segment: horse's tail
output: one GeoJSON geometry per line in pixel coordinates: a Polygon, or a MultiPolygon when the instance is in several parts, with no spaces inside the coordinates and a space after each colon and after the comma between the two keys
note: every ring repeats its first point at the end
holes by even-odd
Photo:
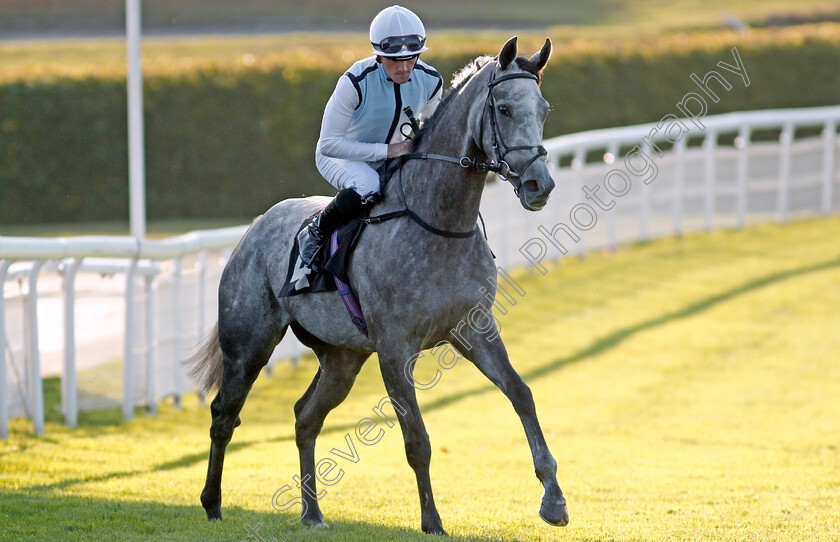
{"type": "Polygon", "coordinates": [[[187,369],[189,376],[204,393],[209,393],[220,388],[223,374],[223,357],[219,340],[218,322],[205,339],[195,354],[183,362],[187,369]]]}

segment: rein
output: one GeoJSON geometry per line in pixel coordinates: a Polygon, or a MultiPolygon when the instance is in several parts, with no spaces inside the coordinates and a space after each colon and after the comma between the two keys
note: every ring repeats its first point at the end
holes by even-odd
{"type": "Polygon", "coordinates": [[[433,226],[425,221],[413,211],[407,207],[404,209],[371,217],[361,219],[361,221],[367,224],[376,224],[384,222],[391,219],[403,216],[408,216],[418,224],[429,232],[442,237],[453,238],[468,238],[472,237],[479,231],[477,225],[475,230],[467,232],[458,232],[440,229],[433,226]]]}
{"type": "MultiPolygon", "coordinates": [[[[498,159],[485,163],[468,156],[457,158],[439,154],[422,152],[408,153],[399,157],[400,166],[410,160],[438,160],[460,165],[462,168],[493,172],[506,181],[519,177],[538,159],[547,157],[547,150],[541,145],[529,145],[509,147],[505,144],[497,124],[495,98],[492,91],[495,86],[505,81],[516,79],[531,79],[539,84],[539,77],[531,73],[525,72],[509,74],[496,79],[494,70],[487,85],[488,92],[482,117],[479,141],[483,140],[484,122],[484,114],[490,109],[490,121],[493,139],[493,149],[498,159]],[[521,173],[514,171],[504,159],[507,153],[518,150],[536,150],[535,154],[525,165],[521,173]],[[501,144],[501,153],[498,151],[501,144]]],[[[472,237],[480,231],[478,227],[468,232],[459,232],[440,229],[433,226],[424,220],[406,205],[404,209],[375,216],[361,219],[365,224],[378,224],[398,217],[407,216],[429,232],[442,237],[463,239],[472,237]]],[[[405,197],[402,185],[402,171],[400,168],[400,188],[403,202],[405,197]]],[[[514,192],[518,196],[519,187],[514,186],[514,192]]],[[[413,120],[410,109],[405,113],[413,120]]],[[[387,164],[382,171],[387,171],[387,164]]]]}

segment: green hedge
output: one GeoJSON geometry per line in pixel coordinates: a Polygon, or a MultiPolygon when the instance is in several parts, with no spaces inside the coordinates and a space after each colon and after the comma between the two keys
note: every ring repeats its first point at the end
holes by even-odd
{"type": "MultiPolygon", "coordinates": [[[[147,209],[149,218],[191,218],[252,217],[283,198],[333,191],[315,170],[313,155],[324,105],[344,67],[339,61],[334,69],[290,69],[280,64],[251,70],[221,66],[198,68],[182,74],[150,75],[145,79],[146,121],[147,209]]],[[[645,40],[558,44],[544,76],[543,93],[553,107],[545,128],[546,137],[589,129],[655,121],[676,110],[675,104],[688,92],[698,90],[688,77],[692,72],[702,77],[720,61],[734,64],[730,48],[737,47],[752,84],[746,89],[738,76],[724,72],[734,88],[722,94],[719,104],[710,104],[709,114],[740,110],[837,104],[840,97],[840,72],[835,67],[840,54],[840,25],[822,24],[791,30],[753,31],[749,34],[677,35],[645,40]]],[[[119,76],[7,82],[0,85],[0,224],[14,224],[125,219],[128,213],[125,81],[119,76]]],[[[427,58],[447,77],[475,55],[427,58]]]]}

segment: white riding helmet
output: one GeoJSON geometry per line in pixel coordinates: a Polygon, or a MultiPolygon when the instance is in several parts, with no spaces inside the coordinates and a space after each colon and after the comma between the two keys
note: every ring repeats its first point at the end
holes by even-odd
{"type": "Polygon", "coordinates": [[[415,56],[429,49],[425,46],[426,35],[424,25],[418,16],[408,9],[397,5],[383,9],[373,20],[370,27],[370,40],[376,55],[395,58],[415,56]]]}

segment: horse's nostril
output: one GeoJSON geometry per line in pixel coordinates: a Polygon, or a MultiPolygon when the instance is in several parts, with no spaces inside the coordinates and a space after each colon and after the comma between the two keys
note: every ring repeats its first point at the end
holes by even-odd
{"type": "Polygon", "coordinates": [[[527,180],[522,183],[522,188],[525,192],[536,193],[540,193],[542,190],[538,181],[534,180],[527,180]]]}

